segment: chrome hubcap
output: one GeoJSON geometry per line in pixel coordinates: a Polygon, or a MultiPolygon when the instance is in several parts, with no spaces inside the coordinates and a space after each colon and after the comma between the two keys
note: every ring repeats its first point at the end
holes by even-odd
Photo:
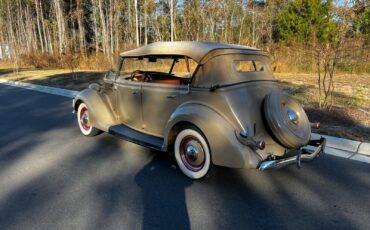
{"type": "Polygon", "coordinates": [[[83,129],[88,130],[90,129],[90,125],[89,121],[88,112],[86,108],[82,108],[80,118],[80,122],[83,128],[83,129]]]}
{"type": "Polygon", "coordinates": [[[82,121],[84,125],[87,125],[88,123],[88,117],[86,113],[84,113],[82,117],[82,121]]]}
{"type": "Polygon", "coordinates": [[[287,112],[288,118],[292,123],[297,124],[298,124],[298,118],[299,118],[297,113],[294,111],[290,109],[288,109],[287,112]]]}
{"type": "Polygon", "coordinates": [[[202,169],[204,165],[205,161],[205,155],[204,150],[201,144],[195,137],[189,136],[187,137],[186,137],[181,141],[180,148],[181,159],[184,165],[190,170],[194,172],[196,172],[202,169]]]}

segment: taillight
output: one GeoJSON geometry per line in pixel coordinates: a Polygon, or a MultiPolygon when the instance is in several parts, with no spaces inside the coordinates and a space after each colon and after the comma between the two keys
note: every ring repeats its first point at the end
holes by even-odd
{"type": "Polygon", "coordinates": [[[259,141],[257,144],[257,147],[261,150],[265,149],[266,145],[267,144],[263,141],[259,141]]]}
{"type": "Polygon", "coordinates": [[[317,123],[310,123],[311,128],[318,129],[320,128],[320,122],[315,122],[317,123]]]}
{"type": "Polygon", "coordinates": [[[264,141],[260,140],[256,140],[254,136],[249,136],[247,131],[242,131],[238,134],[240,135],[236,135],[237,139],[242,143],[251,147],[255,150],[258,149],[262,150],[265,149],[266,145],[266,143],[264,141]]]}

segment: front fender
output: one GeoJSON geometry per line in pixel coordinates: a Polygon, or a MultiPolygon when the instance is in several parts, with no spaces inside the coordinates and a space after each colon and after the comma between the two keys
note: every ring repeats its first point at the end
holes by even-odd
{"type": "Polygon", "coordinates": [[[196,126],[202,131],[206,138],[210,147],[212,156],[212,162],[216,165],[235,168],[255,168],[260,161],[252,150],[238,141],[235,135],[236,128],[219,113],[206,105],[194,103],[189,103],[181,106],[172,114],[165,128],[164,143],[164,150],[166,150],[169,144],[171,132],[177,124],[186,123],[190,123],[196,126]]]}
{"type": "Polygon", "coordinates": [[[90,121],[93,126],[103,131],[107,132],[110,126],[115,125],[115,120],[113,115],[113,111],[110,108],[107,100],[110,100],[102,93],[100,93],[94,89],[89,88],[84,90],[77,94],[74,101],[73,107],[76,112],[78,110],[78,106],[81,102],[85,103],[89,111],[90,121]]]}

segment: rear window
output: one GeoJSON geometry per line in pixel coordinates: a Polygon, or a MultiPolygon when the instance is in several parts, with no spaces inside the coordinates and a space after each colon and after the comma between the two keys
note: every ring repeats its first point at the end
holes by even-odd
{"type": "Polygon", "coordinates": [[[194,85],[204,86],[221,85],[233,84],[238,83],[250,81],[267,80],[274,80],[273,74],[269,63],[269,59],[267,56],[256,54],[228,54],[224,55],[220,55],[213,58],[206,62],[205,64],[201,65],[195,77],[195,80],[193,81],[194,85]]]}
{"type": "Polygon", "coordinates": [[[263,72],[267,66],[265,66],[263,62],[256,60],[236,60],[235,59],[234,64],[236,71],[241,72],[263,72]]]}

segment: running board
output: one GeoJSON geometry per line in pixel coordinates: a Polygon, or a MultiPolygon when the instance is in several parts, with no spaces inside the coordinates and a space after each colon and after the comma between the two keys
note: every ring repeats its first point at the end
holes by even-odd
{"type": "Polygon", "coordinates": [[[108,132],[113,135],[125,140],[144,146],[150,148],[161,151],[163,145],[164,139],[162,138],[146,134],[128,127],[122,124],[123,125],[118,125],[112,126],[110,127],[108,132]]]}

